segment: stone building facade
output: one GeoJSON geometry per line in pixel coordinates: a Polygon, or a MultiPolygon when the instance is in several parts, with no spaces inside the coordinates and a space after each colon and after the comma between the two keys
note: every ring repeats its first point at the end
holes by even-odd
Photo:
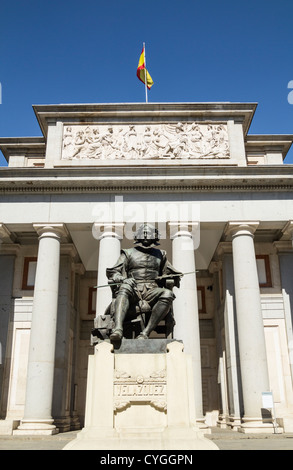
{"type": "MultiPolygon", "coordinates": [[[[95,288],[106,284],[105,270],[117,261],[121,248],[131,247],[136,224],[147,221],[157,225],[161,234],[161,248],[166,250],[175,267],[185,273],[179,290],[175,288],[173,337],[183,341],[186,352],[192,354],[197,422],[207,430],[211,426],[227,427],[244,432],[273,432],[274,425],[286,432],[293,432],[293,337],[292,326],[293,304],[293,193],[292,166],[282,164],[293,140],[292,135],[249,135],[249,128],[256,109],[256,103],[150,103],[146,104],[41,105],[33,107],[44,137],[0,138],[0,148],[9,165],[1,169],[0,192],[0,433],[56,433],[80,428],[84,421],[88,357],[93,351],[90,340],[95,317],[103,314],[111,299],[110,288],[95,288]],[[268,396],[273,397],[273,407],[263,400],[268,396]]],[[[165,337],[164,324],[152,336],[165,337]]]]}

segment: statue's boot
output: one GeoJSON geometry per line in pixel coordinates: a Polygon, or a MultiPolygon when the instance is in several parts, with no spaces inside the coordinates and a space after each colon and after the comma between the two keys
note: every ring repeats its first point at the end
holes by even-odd
{"type": "Polygon", "coordinates": [[[156,327],[159,323],[168,313],[170,309],[172,302],[172,298],[163,297],[162,296],[154,306],[148,323],[146,327],[140,334],[137,338],[138,339],[148,339],[149,335],[156,327]]]}
{"type": "Polygon", "coordinates": [[[114,314],[115,327],[112,331],[110,335],[110,340],[113,341],[118,341],[122,339],[123,335],[123,323],[127,312],[129,308],[129,301],[127,297],[123,295],[118,295],[115,302],[115,316],[114,314]]]}
{"type": "Polygon", "coordinates": [[[122,339],[123,335],[123,330],[116,328],[115,328],[110,335],[110,340],[113,341],[120,341],[122,339]]]}

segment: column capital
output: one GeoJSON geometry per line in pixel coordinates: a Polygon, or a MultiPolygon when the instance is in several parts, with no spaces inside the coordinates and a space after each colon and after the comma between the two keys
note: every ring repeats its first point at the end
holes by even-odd
{"type": "Polygon", "coordinates": [[[285,225],[282,230],[282,240],[286,240],[290,239],[293,243],[293,220],[289,220],[285,225]]]}
{"type": "Polygon", "coordinates": [[[293,241],[289,240],[281,240],[273,242],[273,245],[276,250],[278,254],[285,253],[292,253],[293,251],[293,241]]]}
{"type": "Polygon", "coordinates": [[[123,229],[125,224],[123,223],[111,223],[113,222],[105,223],[106,222],[101,223],[95,222],[92,227],[92,233],[94,238],[100,240],[107,237],[118,238],[116,239],[121,240],[123,237],[123,229]]]}
{"type": "Polygon", "coordinates": [[[182,236],[186,236],[192,238],[194,234],[198,229],[201,223],[197,222],[169,222],[168,225],[169,225],[170,233],[170,238],[173,239],[182,236]]]}
{"type": "Polygon", "coordinates": [[[1,223],[0,226],[0,243],[3,243],[10,244],[14,243],[14,236],[6,226],[6,225],[1,223]]]}
{"type": "Polygon", "coordinates": [[[39,236],[41,239],[41,237],[50,236],[55,236],[55,237],[60,239],[60,240],[68,242],[70,238],[69,233],[65,224],[59,223],[54,223],[52,224],[48,223],[44,223],[42,224],[33,224],[33,227],[39,236]]]}
{"type": "Polygon", "coordinates": [[[228,240],[239,235],[254,235],[254,234],[257,229],[259,225],[259,221],[235,221],[231,222],[228,222],[224,230],[224,235],[227,241],[228,240]]]}

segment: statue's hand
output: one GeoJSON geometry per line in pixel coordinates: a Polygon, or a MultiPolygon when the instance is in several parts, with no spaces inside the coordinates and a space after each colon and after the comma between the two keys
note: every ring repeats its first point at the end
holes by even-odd
{"type": "Polygon", "coordinates": [[[124,280],[124,278],[121,274],[117,273],[115,274],[114,275],[111,280],[110,283],[116,283],[123,282],[124,280]]]}
{"type": "Polygon", "coordinates": [[[135,279],[131,278],[128,278],[124,280],[123,283],[124,284],[126,284],[133,288],[136,287],[136,283],[135,279]]]}

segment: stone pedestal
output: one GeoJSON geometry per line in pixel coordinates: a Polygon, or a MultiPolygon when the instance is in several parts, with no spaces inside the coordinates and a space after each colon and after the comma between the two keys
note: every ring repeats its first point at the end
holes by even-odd
{"type": "Polygon", "coordinates": [[[183,344],[177,341],[156,339],[147,341],[131,340],[123,340],[122,348],[114,350],[113,345],[105,341],[95,346],[95,354],[89,358],[85,426],[76,439],[65,446],[64,450],[183,450],[218,449],[214,443],[204,437],[195,423],[195,406],[191,355],[183,353],[183,344]]]}

